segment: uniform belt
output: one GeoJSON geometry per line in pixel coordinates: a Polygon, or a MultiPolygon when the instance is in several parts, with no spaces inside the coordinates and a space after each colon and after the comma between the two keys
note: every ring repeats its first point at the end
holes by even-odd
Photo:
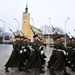
{"type": "Polygon", "coordinates": [[[65,56],[66,52],[65,51],[60,49],[55,49],[54,47],[54,50],[63,52],[65,56]]]}
{"type": "Polygon", "coordinates": [[[59,49],[56,50],[64,52],[62,51],[64,50],[59,49]]]}
{"type": "Polygon", "coordinates": [[[71,47],[66,47],[69,48],[73,48],[71,47]]]}
{"type": "Polygon", "coordinates": [[[54,48],[54,50],[61,51],[63,52],[63,50],[54,48]]]}

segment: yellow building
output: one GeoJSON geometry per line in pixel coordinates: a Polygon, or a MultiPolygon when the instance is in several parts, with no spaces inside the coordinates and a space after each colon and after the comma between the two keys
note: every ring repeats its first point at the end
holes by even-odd
{"type": "Polygon", "coordinates": [[[42,31],[39,29],[30,25],[30,14],[28,12],[28,8],[26,4],[26,9],[24,13],[23,11],[22,18],[22,31],[25,35],[26,36],[30,39],[31,39],[32,42],[33,40],[34,33],[35,34],[42,34],[42,31]]]}

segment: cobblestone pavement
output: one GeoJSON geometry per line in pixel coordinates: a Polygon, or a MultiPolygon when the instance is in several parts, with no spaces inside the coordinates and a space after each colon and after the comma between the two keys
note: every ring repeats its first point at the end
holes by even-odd
{"type": "MultiPolygon", "coordinates": [[[[12,45],[1,45],[0,43],[0,75],[50,75],[49,70],[47,68],[47,62],[46,62],[44,70],[45,70],[45,73],[43,74],[39,74],[39,73],[38,69],[34,69],[30,70],[30,73],[21,72],[17,70],[17,68],[8,69],[11,71],[9,73],[5,73],[4,67],[5,68],[4,66],[8,59],[12,51],[12,45]]],[[[48,48],[50,47],[48,45],[44,51],[45,55],[47,56],[46,61],[48,61],[50,56],[52,52],[52,48],[48,48]]],[[[67,70],[71,75],[75,75],[75,72],[72,72],[68,67],[67,70]]]]}

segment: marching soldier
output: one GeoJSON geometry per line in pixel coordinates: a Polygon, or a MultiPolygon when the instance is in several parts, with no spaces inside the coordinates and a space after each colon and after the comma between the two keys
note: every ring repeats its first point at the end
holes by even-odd
{"type": "MultiPolygon", "coordinates": [[[[27,57],[25,53],[26,53],[25,45],[24,40],[24,36],[20,36],[20,47],[21,51],[20,55],[22,60],[24,61],[22,62],[26,62],[26,57],[27,57]]],[[[24,66],[24,65],[23,64],[23,66],[24,66]]]]}
{"type": "Polygon", "coordinates": [[[69,65],[67,65],[71,68],[72,68],[71,65],[72,56],[73,52],[72,45],[72,39],[74,38],[70,38],[69,43],[68,41],[66,46],[67,50],[67,61],[69,65]]]}
{"type": "Polygon", "coordinates": [[[8,68],[11,68],[16,67],[20,70],[22,71],[23,69],[21,67],[22,63],[23,65],[23,60],[21,59],[20,52],[21,54],[20,45],[20,36],[18,35],[16,36],[15,37],[15,42],[13,42],[13,50],[9,59],[5,65],[5,71],[8,72],[9,72],[8,68]]]}
{"type": "Polygon", "coordinates": [[[28,61],[26,65],[26,67],[25,71],[28,72],[27,70],[29,69],[36,68],[34,69],[39,68],[39,72],[41,73],[45,73],[44,72],[42,69],[42,63],[40,58],[40,54],[39,45],[37,42],[38,38],[39,39],[37,35],[34,35],[34,41],[32,45],[32,50],[33,50],[28,61]]]}
{"type": "Polygon", "coordinates": [[[43,51],[45,48],[43,40],[39,38],[37,41],[37,43],[41,46],[39,47],[40,51],[40,56],[42,64],[45,64],[46,60],[45,61],[46,55],[44,53],[44,51],[43,51]]]}
{"type": "Polygon", "coordinates": [[[72,51],[73,49],[72,53],[72,57],[71,61],[72,65],[72,71],[75,71],[75,37],[72,42],[72,51]]]}
{"type": "Polygon", "coordinates": [[[26,57],[27,62],[29,58],[31,53],[31,47],[32,43],[27,39],[29,38],[24,37],[24,43],[26,51],[24,51],[24,52],[26,56],[26,57]]]}
{"type": "Polygon", "coordinates": [[[63,42],[60,40],[62,36],[59,36],[54,39],[56,40],[54,44],[54,48],[50,59],[48,63],[48,68],[50,69],[50,73],[53,74],[54,74],[54,72],[57,74],[62,72],[63,71],[64,71],[64,75],[70,75],[70,74],[66,72],[66,61],[65,63],[66,59],[65,56],[66,52],[66,48],[64,46],[63,42]]]}
{"type": "Polygon", "coordinates": [[[73,72],[74,70],[75,72],[75,38],[72,37],[70,40],[71,41],[67,43],[67,47],[68,55],[68,59],[69,67],[71,67],[73,72]]]}

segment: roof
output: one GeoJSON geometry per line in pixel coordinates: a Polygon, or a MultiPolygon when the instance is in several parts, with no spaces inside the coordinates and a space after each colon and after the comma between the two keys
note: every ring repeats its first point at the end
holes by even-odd
{"type": "Polygon", "coordinates": [[[39,29],[31,25],[31,28],[34,34],[40,35],[44,32],[39,29]]]}

